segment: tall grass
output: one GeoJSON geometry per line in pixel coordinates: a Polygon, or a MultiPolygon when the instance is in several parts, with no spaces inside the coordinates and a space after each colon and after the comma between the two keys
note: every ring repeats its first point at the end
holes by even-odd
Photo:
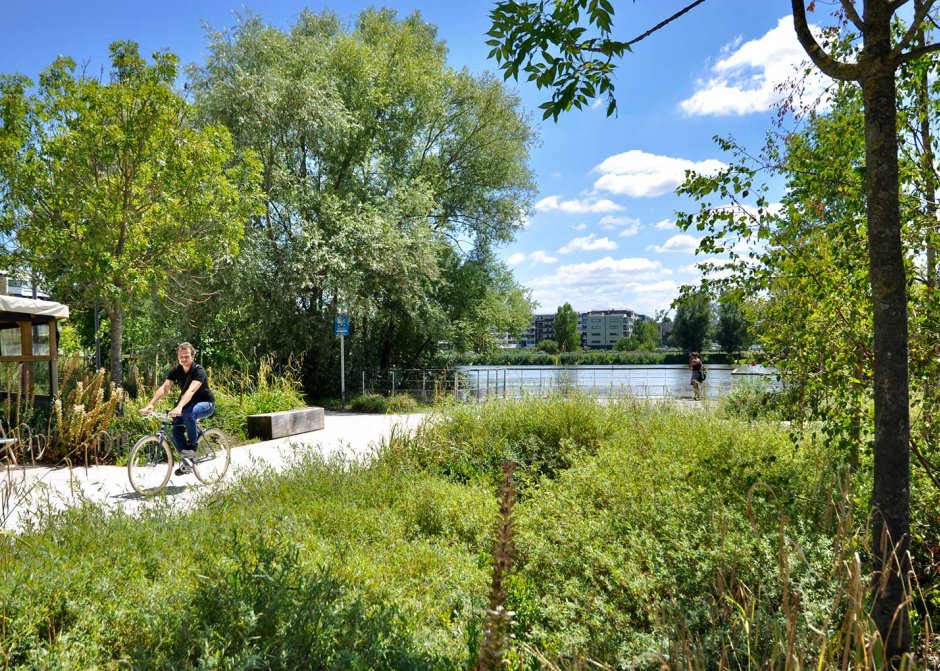
{"type": "MultiPolygon", "coordinates": [[[[815,435],[795,444],[770,424],[724,419],[702,413],[628,402],[604,404],[576,396],[448,408],[415,436],[396,434],[368,466],[325,461],[298,451],[295,468],[278,475],[261,468],[181,514],[158,501],[137,519],[88,506],[55,516],[18,535],[0,538],[0,661],[21,669],[469,668],[490,625],[485,624],[495,522],[503,520],[500,544],[513,563],[501,563],[496,593],[513,638],[503,638],[499,650],[505,668],[860,669],[882,668],[867,602],[865,499],[867,464],[853,480],[815,435]],[[511,517],[496,510],[503,457],[517,462],[519,492],[511,517]]],[[[925,599],[915,608],[918,646],[932,646],[930,622],[936,615],[925,599]]],[[[911,668],[925,668],[926,652],[911,668]]]]}

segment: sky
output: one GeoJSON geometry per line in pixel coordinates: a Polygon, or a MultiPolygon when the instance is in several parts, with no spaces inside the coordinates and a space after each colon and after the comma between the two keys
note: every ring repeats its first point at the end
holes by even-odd
{"type": "MultiPolygon", "coordinates": [[[[604,104],[560,115],[558,122],[542,121],[538,106],[549,94],[526,82],[506,83],[518,92],[540,139],[529,158],[538,191],[524,230],[498,253],[538,303],[537,313],[552,313],[566,301],[578,310],[630,309],[650,316],[669,307],[682,285],[699,282],[696,231],[684,233],[675,228],[676,212],[694,209],[694,203],[673,194],[687,168],[710,173],[731,160],[714,143],[713,136],[731,136],[756,154],[774,120],[775,86],[790,76],[805,58],[795,38],[787,0],[710,0],[636,45],[622,60],[615,76],[619,115],[607,118],[604,104]]],[[[397,9],[402,17],[418,10],[448,45],[450,65],[477,73],[497,70],[496,62],[487,60],[490,0],[390,0],[386,2],[270,0],[242,3],[231,0],[161,0],[153,3],[104,0],[0,0],[3,40],[0,44],[0,74],[18,72],[34,78],[59,55],[67,55],[94,71],[107,66],[107,45],[114,40],[134,39],[146,55],[162,48],[175,52],[184,64],[202,62],[207,53],[206,25],[216,30],[234,25],[246,7],[277,27],[288,28],[304,6],[314,11],[329,9],[351,23],[361,9],[380,4],[397,9]]],[[[687,5],[689,0],[618,0],[613,34],[617,39],[631,39],[687,5]]]]}

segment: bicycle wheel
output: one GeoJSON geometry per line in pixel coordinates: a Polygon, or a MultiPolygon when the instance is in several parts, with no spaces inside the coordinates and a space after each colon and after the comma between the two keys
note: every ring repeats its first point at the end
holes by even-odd
{"type": "Polygon", "coordinates": [[[130,482],[133,489],[143,496],[151,496],[162,490],[169,480],[173,464],[173,457],[169,443],[160,436],[150,435],[142,438],[131,448],[128,458],[128,473],[130,482]]]}
{"type": "Polygon", "coordinates": [[[193,461],[194,473],[199,480],[206,484],[212,484],[220,480],[226,472],[230,464],[231,455],[228,441],[224,433],[219,428],[210,428],[203,433],[198,442],[197,455],[193,461]]]}

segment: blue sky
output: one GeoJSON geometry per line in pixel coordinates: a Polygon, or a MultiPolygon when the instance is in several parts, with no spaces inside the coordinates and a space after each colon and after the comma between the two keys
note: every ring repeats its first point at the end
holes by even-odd
{"type": "MultiPolygon", "coordinates": [[[[554,312],[558,305],[569,301],[576,310],[627,308],[650,314],[668,307],[681,285],[697,282],[695,237],[674,230],[674,212],[691,206],[671,193],[687,167],[708,171],[728,160],[711,140],[714,135],[730,135],[757,152],[773,118],[774,85],[791,74],[802,56],[794,36],[786,0],[717,0],[704,4],[643,42],[624,58],[617,75],[618,118],[606,118],[603,106],[564,114],[557,123],[540,121],[538,106],[546,94],[525,83],[508,83],[518,90],[541,138],[530,159],[539,190],[536,206],[516,241],[499,252],[540,305],[537,312],[554,312]]],[[[304,6],[316,11],[328,8],[350,21],[362,8],[379,3],[396,8],[403,15],[419,9],[424,19],[436,25],[449,48],[450,64],[477,72],[497,69],[487,58],[486,34],[492,2],[479,0],[307,3],[291,0],[273,0],[243,4],[229,0],[137,2],[106,0],[0,0],[4,37],[0,52],[0,73],[21,72],[33,78],[60,53],[98,70],[107,64],[107,43],[121,38],[139,41],[145,54],[165,47],[178,54],[183,63],[200,62],[207,52],[203,21],[216,30],[235,24],[237,11],[247,7],[275,26],[287,27],[304,6]]],[[[616,37],[629,40],[687,4],[687,0],[617,1],[616,37]]]]}

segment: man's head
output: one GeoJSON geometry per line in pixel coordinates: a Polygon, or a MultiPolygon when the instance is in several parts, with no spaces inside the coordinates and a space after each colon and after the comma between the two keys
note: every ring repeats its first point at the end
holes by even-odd
{"type": "Polygon", "coordinates": [[[188,342],[183,342],[178,345],[177,352],[178,361],[183,367],[187,369],[192,365],[195,353],[195,348],[188,342]]]}

